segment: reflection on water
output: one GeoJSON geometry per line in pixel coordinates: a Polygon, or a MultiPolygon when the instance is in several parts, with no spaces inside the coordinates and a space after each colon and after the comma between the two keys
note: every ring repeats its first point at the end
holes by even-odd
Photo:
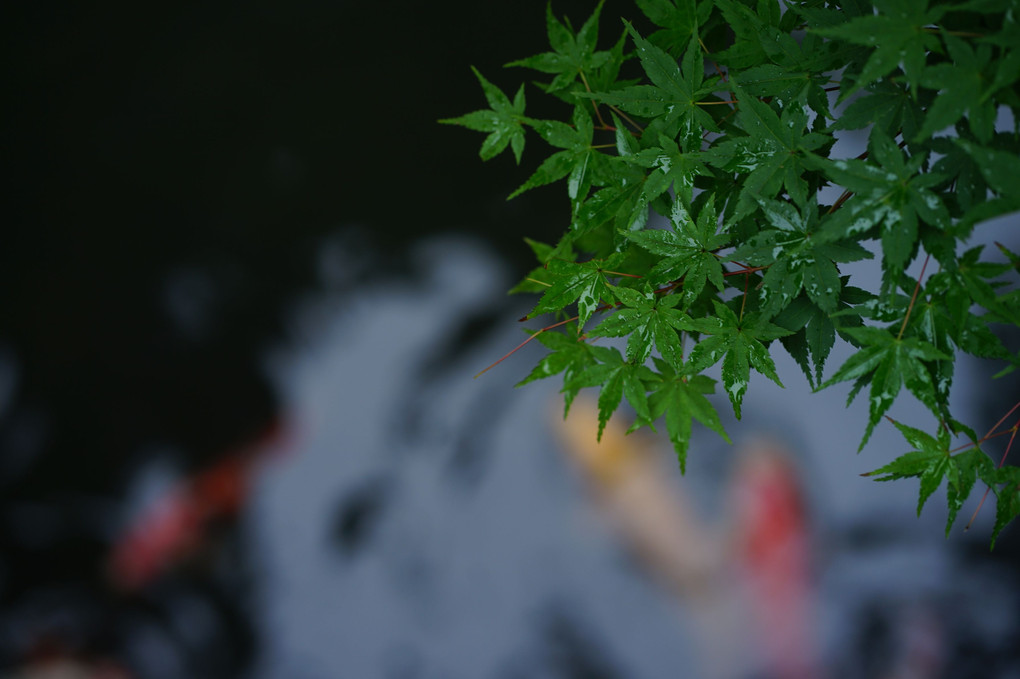
{"type": "MultiPolygon", "coordinates": [[[[994,554],[987,554],[988,510],[971,533],[942,538],[943,511],[936,494],[919,521],[913,517],[917,489],[909,483],[877,484],[859,476],[904,447],[893,427],[880,427],[865,453],[854,454],[865,407],[846,409],[839,388],[815,396],[794,377],[782,391],[765,379],[750,386],[742,423],[723,418],[734,445],[696,428],[685,478],[680,476],[669,443],[646,432],[624,436],[625,418],[611,424],[601,447],[591,441],[593,415],[582,395],[565,424],[555,380],[512,388],[543,352],[531,345],[476,380],[472,376],[519,342],[527,300],[504,296],[512,274],[480,245],[453,238],[423,240],[401,277],[363,279],[375,256],[344,236],[323,249],[318,273],[323,289],[293,307],[288,342],[267,361],[279,413],[195,469],[172,446],[140,450],[125,494],[104,493],[63,469],[45,493],[11,480],[44,477],[51,469],[25,433],[26,458],[6,454],[0,532],[8,547],[0,556],[0,676],[35,678],[90,668],[84,676],[161,678],[491,677],[495,679],[589,677],[787,678],[1010,677],[1020,670],[1016,538],[1007,533],[994,554]]],[[[960,375],[960,415],[976,417],[972,384],[984,384],[960,375]]],[[[20,410],[5,413],[3,432],[32,431],[32,418],[20,410]]],[[[892,415],[908,422],[924,422],[919,407],[904,400],[892,415]]],[[[773,353],[783,374],[799,375],[793,360],[777,347],[773,353]]]]}
{"type": "MultiPolygon", "coordinates": [[[[470,376],[520,341],[515,321],[526,309],[498,295],[509,281],[491,256],[460,241],[444,241],[419,252],[419,277],[399,285],[371,286],[341,305],[325,294],[296,321],[321,331],[305,353],[279,355],[273,367],[283,391],[292,441],[288,452],[265,466],[247,528],[256,552],[262,655],[259,676],[334,676],[339,669],[358,677],[962,677],[980,662],[983,676],[1004,676],[1016,669],[1017,591],[1013,570],[995,563],[1012,549],[1007,538],[995,559],[977,558],[987,536],[987,520],[972,546],[960,532],[943,541],[937,501],[917,520],[912,515],[917,490],[909,484],[875,484],[857,475],[902,446],[895,431],[879,431],[867,452],[855,457],[856,439],[834,433],[833,422],[862,421],[861,412],[843,409],[844,394],[812,396],[805,385],[774,392],[766,381],[751,386],[743,423],[725,422],[739,443],[732,447],[699,432],[692,447],[688,476],[680,479],[668,445],[649,437],[621,439],[646,448],[644,490],[612,511],[557,438],[561,408],[552,382],[513,391],[512,384],[529,370],[541,350],[531,347],[477,380],[470,376]],[[800,484],[804,499],[803,530],[785,516],[773,482],[749,518],[732,510],[740,505],[738,465],[749,446],[762,435],[784,442],[796,472],[782,477],[800,484]],[[724,549],[723,585],[671,587],[647,576],[686,548],[705,560],[713,549],[724,549]],[[636,536],[620,512],[643,512],[657,496],[672,508],[675,533],[667,521],[636,536]],[[783,571],[789,558],[762,555],[792,529],[808,541],[808,562],[783,571]],[[769,661],[783,625],[809,631],[815,647],[798,649],[804,663],[790,661],[790,650],[769,661]],[[650,569],[640,541],[668,555],[650,569]],[[757,521],[762,511],[778,511],[776,521],[757,521]],[[733,553],[732,541],[752,545],[733,553]],[[697,528],[683,538],[684,522],[697,528]]],[[[918,412],[905,402],[895,415],[908,421],[918,412]]]]}

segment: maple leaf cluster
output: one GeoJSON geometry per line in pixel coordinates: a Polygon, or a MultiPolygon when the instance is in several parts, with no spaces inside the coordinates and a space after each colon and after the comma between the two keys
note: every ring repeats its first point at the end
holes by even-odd
{"type": "Polygon", "coordinates": [[[954,417],[948,406],[955,359],[960,352],[1003,362],[1008,376],[1020,361],[991,330],[995,324],[1020,325],[1019,257],[1002,246],[998,262],[967,242],[984,221],[1020,210],[1020,15],[1018,0],[976,0],[933,3],[928,0],[635,0],[651,29],[642,34],[627,20],[611,48],[598,50],[601,2],[578,31],[546,9],[550,51],[509,63],[551,77],[534,85],[565,105],[563,120],[533,119],[526,114],[523,84],[512,100],[476,71],[490,108],[443,121],[488,133],[480,152],[485,161],[510,147],[519,164],[528,134],[535,134],[554,150],[510,196],[565,180],[570,208],[569,226],[554,245],[529,241],[540,263],[513,291],[541,294],[529,318],[553,314],[558,321],[532,334],[550,350],[523,382],[562,374],[567,409],[582,388],[599,388],[599,430],[625,399],[642,427],[663,421],[683,468],[695,420],[729,440],[711,398],[717,383],[704,372],[721,362],[721,385],[737,417],[754,371],[783,386],[770,353],[779,344],[793,356],[814,389],[850,380],[851,400],[867,389],[869,409],[861,448],[905,388],[934,415],[936,436],[895,422],[913,450],[873,473],[882,480],[917,477],[921,484],[919,509],[945,478],[950,512],[947,533],[978,477],[996,494],[998,511],[992,540],[1020,511],[1017,468],[993,460],[980,448],[989,438],[1018,431],[1017,406],[982,438],[954,417]],[[856,157],[841,156],[838,135],[860,129],[868,138],[867,151],[856,157]],[[882,266],[879,280],[856,281],[848,264],[878,256],[882,266]],[[857,351],[826,378],[826,362],[838,339],[857,351]],[[599,338],[626,338],[622,352],[599,338]],[[952,435],[968,439],[962,447],[950,448],[952,435]]]}

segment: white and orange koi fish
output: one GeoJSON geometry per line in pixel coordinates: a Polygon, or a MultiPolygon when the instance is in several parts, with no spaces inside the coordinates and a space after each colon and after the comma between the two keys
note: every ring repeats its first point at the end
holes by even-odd
{"type": "Polygon", "coordinates": [[[730,487],[732,516],[713,525],[699,518],[678,487],[664,478],[655,453],[658,441],[646,435],[626,434],[627,427],[616,417],[609,420],[600,442],[596,441],[597,405],[580,397],[572,404],[570,417],[554,425],[569,456],[591,482],[599,503],[646,567],[672,591],[690,613],[705,676],[720,679],[764,676],[774,679],[813,679],[821,677],[812,614],[814,599],[810,563],[810,543],[803,502],[791,459],[778,444],[761,441],[736,449],[739,459],[730,487]]]}

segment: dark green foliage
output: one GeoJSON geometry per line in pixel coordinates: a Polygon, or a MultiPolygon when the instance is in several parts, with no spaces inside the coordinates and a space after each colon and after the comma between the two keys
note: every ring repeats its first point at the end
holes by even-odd
{"type": "Polygon", "coordinates": [[[984,258],[984,250],[965,243],[986,220],[1020,210],[1020,123],[1003,130],[1001,120],[1020,121],[1020,0],[977,0],[935,3],[927,0],[637,0],[636,6],[657,29],[644,36],[628,21],[610,49],[597,49],[601,3],[578,31],[546,10],[550,51],[508,65],[536,70],[548,79],[537,86],[565,104],[560,121],[526,117],[523,88],[511,100],[477,73],[490,108],[445,121],[488,133],[480,154],[486,160],[510,147],[519,161],[528,129],[553,150],[513,195],[564,179],[570,207],[562,238],[554,245],[531,243],[541,263],[514,291],[542,293],[530,317],[553,313],[558,321],[535,334],[551,351],[523,382],[562,373],[568,406],[580,388],[599,387],[600,431],[624,398],[637,413],[636,427],[663,421],[683,467],[694,419],[728,439],[711,399],[716,382],[701,373],[721,362],[721,382],[737,417],[754,371],[783,386],[770,353],[779,339],[815,388],[852,381],[851,399],[866,388],[870,407],[861,447],[905,388],[932,412],[934,436],[894,421],[913,450],[872,473],[882,480],[918,477],[921,485],[918,512],[945,478],[951,525],[979,479],[998,498],[994,538],[1020,511],[1020,472],[990,459],[979,447],[987,438],[1018,429],[1008,418],[982,439],[952,417],[949,404],[955,358],[960,352],[1009,362],[1008,376],[1019,362],[989,328],[992,323],[1020,325],[1020,294],[1015,287],[1020,258],[1000,245],[1005,264],[984,258]],[[867,151],[856,158],[840,155],[837,134],[857,129],[868,138],[867,151]],[[838,338],[853,345],[857,351],[825,380],[825,363],[838,338]],[[881,278],[857,281],[849,264],[879,255],[881,278]],[[624,351],[594,343],[598,337],[625,338],[624,351]],[[970,442],[951,451],[952,435],[965,435],[970,442]]]}

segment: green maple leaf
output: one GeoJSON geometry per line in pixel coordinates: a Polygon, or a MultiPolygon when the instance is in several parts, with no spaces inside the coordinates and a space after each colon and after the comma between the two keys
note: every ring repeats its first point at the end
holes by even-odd
{"type": "Polygon", "coordinates": [[[672,187],[681,204],[688,207],[692,202],[695,177],[711,175],[701,159],[701,154],[696,150],[683,152],[677,142],[663,134],[659,136],[659,146],[643,149],[627,157],[626,160],[641,167],[654,170],[646,178],[643,189],[643,196],[649,203],[665,193],[672,187]]]}
{"type": "Polygon", "coordinates": [[[798,206],[807,203],[808,185],[803,175],[808,168],[805,162],[805,154],[829,143],[830,137],[816,133],[807,132],[808,113],[803,106],[792,105],[785,107],[779,115],[767,104],[750,95],[737,83],[732,86],[738,101],[737,122],[747,135],[716,144],[704,154],[708,162],[724,170],[747,175],[743,180],[735,213],[732,219],[737,220],[753,211],[757,197],[775,197],[784,187],[798,206]]]}
{"type": "MultiPolygon", "coordinates": [[[[1001,301],[996,289],[1006,283],[998,277],[1013,269],[1009,264],[979,261],[983,246],[978,246],[964,252],[948,266],[930,277],[927,287],[931,298],[944,313],[952,326],[948,335],[956,345],[976,355],[1001,357],[1001,350],[996,348],[990,353],[970,350],[978,347],[970,341],[988,336],[987,323],[983,322],[971,312],[973,305],[977,304],[991,312],[1003,322],[1020,326],[1020,318],[1001,301]],[[985,328],[984,332],[976,328],[985,328]]],[[[996,342],[995,346],[1000,347],[1001,343],[996,342]]]]}
{"type": "Polygon", "coordinates": [[[678,332],[688,329],[690,318],[674,308],[680,300],[680,295],[659,295],[649,291],[641,292],[632,289],[619,287],[614,289],[613,294],[625,307],[605,319],[588,334],[595,336],[620,337],[628,336],[626,351],[627,360],[636,364],[643,364],[651,353],[653,342],[668,363],[678,370],[682,367],[683,348],[678,332]]]}
{"type": "Polygon", "coordinates": [[[819,4],[807,3],[791,5],[790,9],[805,18],[808,28],[841,26],[847,19],[874,14],[874,6],[865,0],[843,0],[838,6],[834,5],[827,8],[819,4]]]}
{"type": "Polygon", "coordinates": [[[836,262],[848,262],[871,258],[872,254],[853,241],[833,242],[816,234],[819,222],[817,206],[809,204],[799,211],[792,204],[758,198],[758,202],[770,227],[751,237],[730,255],[731,260],[744,262],[757,267],[767,267],[761,287],[762,311],[767,315],[774,315],[786,307],[805,289],[811,301],[824,312],[831,313],[837,311],[842,287],[836,262]]]}
{"type": "MultiPolygon", "coordinates": [[[[774,96],[786,104],[807,103],[818,115],[833,119],[825,87],[831,82],[830,73],[846,62],[846,55],[839,49],[819,36],[807,33],[798,41],[786,30],[771,28],[761,34],[763,47],[776,66],[785,70],[781,73],[772,70],[772,77],[777,79],[770,84],[767,80],[758,83],[771,91],[767,95],[751,92],[759,96],[774,96]],[[777,85],[782,86],[778,91],[774,89],[777,85]]],[[[741,72],[741,83],[749,89],[750,69],[741,72]]],[[[792,14],[783,19],[794,18],[792,14]]]]}
{"type": "Polygon", "coordinates": [[[519,387],[534,381],[563,373],[565,404],[564,417],[566,415],[580,387],[565,387],[573,383],[574,379],[588,368],[597,364],[593,348],[578,336],[577,324],[568,324],[565,332],[537,331],[532,335],[552,352],[542,358],[526,378],[515,385],[519,387]]]}
{"type": "Polygon", "coordinates": [[[806,70],[796,70],[770,63],[751,67],[740,71],[739,76],[739,83],[746,92],[754,97],[774,99],[788,105],[803,104],[808,101],[816,112],[828,118],[832,118],[823,87],[828,81],[827,76],[815,74],[806,70]]]}
{"type": "Polygon", "coordinates": [[[602,155],[592,148],[593,123],[585,107],[579,105],[574,108],[573,126],[558,121],[548,120],[539,120],[531,121],[532,126],[540,136],[552,146],[564,149],[549,156],[524,183],[508,196],[508,200],[526,191],[567,177],[568,194],[572,201],[585,198],[592,183],[592,174],[602,155]]]}
{"type": "Polygon", "coordinates": [[[949,452],[949,431],[944,427],[939,428],[936,438],[925,432],[890,419],[913,449],[880,468],[863,475],[874,476],[876,481],[888,481],[909,478],[920,478],[920,488],[917,509],[918,517],[929,498],[941,484],[943,479],[947,479],[947,495],[949,512],[945,530],[947,538],[959,512],[972,490],[977,478],[990,478],[994,473],[992,461],[977,447],[954,455],[949,452]]]}
{"type": "Polygon", "coordinates": [[[993,92],[989,87],[987,70],[991,59],[991,45],[979,45],[976,52],[964,41],[949,35],[944,35],[952,61],[929,66],[925,69],[921,82],[924,87],[939,90],[939,95],[926,113],[922,128],[912,137],[915,143],[921,142],[932,135],[953,125],[968,111],[971,132],[984,144],[990,143],[993,132],[996,114],[995,106],[991,99],[993,92]]]}
{"type": "Polygon", "coordinates": [[[832,377],[822,385],[822,389],[841,381],[856,380],[858,385],[851,392],[848,403],[853,400],[863,384],[871,384],[869,399],[869,418],[865,433],[858,450],[863,448],[880,419],[890,407],[904,386],[938,417],[945,415],[945,407],[938,400],[935,387],[928,364],[933,361],[953,359],[924,340],[911,337],[905,338],[894,335],[891,331],[872,327],[858,327],[843,330],[863,346],[858,352],[848,358],[832,377]]]}
{"type": "Polygon", "coordinates": [[[769,28],[768,17],[760,15],[744,4],[735,0],[716,0],[714,3],[719,9],[727,26],[733,31],[733,42],[731,46],[713,56],[721,63],[727,65],[735,72],[768,61],[768,57],[762,45],[761,34],[769,28]]]}
{"type": "Polygon", "coordinates": [[[773,98],[785,104],[808,103],[818,113],[831,119],[828,100],[824,88],[829,80],[827,73],[842,66],[841,53],[815,35],[809,33],[799,40],[790,35],[791,21],[795,15],[791,13],[784,17],[779,10],[779,3],[758,2],[757,13],[746,4],[732,0],[721,0],[718,5],[728,26],[734,33],[734,42],[730,47],[714,55],[714,59],[729,66],[733,75],[739,73],[740,84],[753,96],[773,98]]]}
{"type": "Polygon", "coordinates": [[[1012,251],[1003,244],[996,242],[997,249],[1006,257],[1013,270],[1020,273],[1020,254],[1012,251]]]}
{"type": "Polygon", "coordinates": [[[1015,180],[1020,174],[1020,155],[1014,152],[990,148],[965,139],[955,139],[954,143],[964,150],[974,161],[983,178],[998,197],[992,200],[980,201],[983,195],[978,196],[979,201],[960,220],[966,224],[972,224],[1015,211],[1020,210],[1020,197],[1015,180]]]}
{"type": "Polygon", "coordinates": [[[459,125],[476,131],[489,132],[480,149],[481,160],[488,160],[502,152],[509,145],[512,149],[516,162],[519,164],[525,143],[524,120],[525,99],[523,83],[519,88],[512,103],[500,89],[484,78],[478,70],[472,66],[472,70],[481,84],[490,109],[475,111],[456,118],[442,119],[439,123],[459,125]]]}
{"type": "MultiPolygon", "coordinates": [[[[525,242],[530,248],[541,265],[531,270],[519,283],[509,290],[507,294],[530,293],[541,293],[551,285],[552,276],[545,265],[555,257],[558,249],[556,247],[525,237],[525,242]]],[[[573,260],[574,256],[569,247],[564,247],[563,252],[567,259],[573,260]]]]}
{"type": "Polygon", "coordinates": [[[652,383],[657,380],[657,375],[646,366],[625,361],[619,351],[614,348],[593,346],[592,351],[598,362],[565,384],[564,389],[575,390],[586,387],[601,386],[598,400],[599,418],[598,440],[600,440],[606,424],[625,396],[641,421],[650,421],[652,417],[647,395],[648,389],[646,382],[652,383]]]}
{"type": "MultiPolygon", "coordinates": [[[[648,219],[648,202],[642,194],[640,180],[616,184],[597,190],[585,201],[577,207],[572,225],[572,234],[576,239],[595,231],[601,231],[601,235],[610,245],[610,249],[616,250],[623,241],[625,232],[644,228],[648,219]]],[[[595,246],[586,249],[598,250],[595,246]]]]}
{"type": "Polygon", "coordinates": [[[992,534],[990,547],[994,548],[996,540],[1002,529],[1020,515],[1020,467],[1007,466],[996,470],[992,486],[996,493],[997,503],[996,519],[992,534]]]}
{"type": "Polygon", "coordinates": [[[795,302],[774,319],[777,325],[790,330],[793,334],[780,338],[783,345],[799,365],[812,387],[821,382],[821,376],[825,362],[835,342],[836,330],[830,314],[825,313],[802,294],[795,302]],[[814,374],[810,367],[814,363],[814,374]]]}
{"type": "Polygon", "coordinates": [[[599,16],[605,0],[601,0],[592,14],[576,34],[570,25],[569,20],[565,23],[559,21],[552,12],[551,2],[547,5],[546,20],[548,37],[552,51],[508,63],[507,66],[524,67],[555,75],[554,79],[546,87],[546,92],[553,93],[570,88],[584,72],[590,73],[608,64],[614,56],[608,51],[596,51],[599,16]]]}
{"type": "Polygon", "coordinates": [[[886,292],[894,288],[904,268],[916,252],[919,219],[939,229],[946,229],[951,221],[948,212],[940,197],[927,188],[943,181],[946,176],[932,172],[920,173],[928,157],[924,152],[905,159],[897,144],[877,126],[871,133],[868,162],[856,159],[828,160],[813,157],[812,164],[822,170],[827,178],[855,194],[853,198],[832,214],[821,229],[826,238],[859,238],[873,228],[879,228],[882,246],[884,277],[882,289],[886,292]]]}
{"type": "Polygon", "coordinates": [[[604,260],[592,260],[580,263],[558,260],[553,260],[548,263],[548,269],[554,277],[552,284],[546,290],[529,316],[533,317],[545,313],[560,311],[577,301],[579,323],[582,328],[602,303],[612,303],[615,299],[606,272],[622,260],[622,256],[616,255],[604,260]]]}
{"type": "Polygon", "coordinates": [[[1013,47],[1020,44],[1020,22],[1015,12],[1015,0],[971,0],[953,8],[961,11],[970,10],[986,14],[1000,14],[991,18],[990,26],[1001,28],[998,32],[990,35],[985,38],[989,43],[1005,47],[1013,47]]]}
{"type": "Polygon", "coordinates": [[[941,427],[937,439],[922,431],[900,423],[890,418],[890,420],[914,449],[880,468],[864,474],[867,476],[874,476],[876,481],[886,481],[916,477],[920,478],[921,482],[917,512],[919,517],[927,500],[938,487],[952,465],[948,447],[950,433],[941,427]]]}
{"type": "Polygon", "coordinates": [[[627,160],[631,159],[642,150],[640,142],[623,124],[615,112],[611,112],[611,116],[614,124],[614,135],[616,146],[617,154],[620,159],[627,160]]]}
{"type": "Polygon", "coordinates": [[[903,70],[911,84],[912,92],[916,97],[916,88],[925,65],[927,51],[941,49],[937,37],[925,31],[926,27],[936,23],[949,9],[945,4],[928,9],[929,0],[875,0],[874,5],[880,12],[875,15],[856,17],[839,26],[811,29],[816,33],[872,48],[860,73],[851,85],[842,89],[840,100],[844,99],[865,86],[888,75],[902,65],[903,70]]]}
{"type": "MultiPolygon", "coordinates": [[[[974,300],[959,281],[960,272],[942,271],[932,276],[925,285],[926,298],[916,304],[909,326],[918,336],[947,355],[953,356],[957,349],[984,358],[1010,360],[1014,357],[1003,345],[1001,340],[990,330],[986,321],[970,312],[974,300]]],[[[948,402],[954,373],[954,362],[949,359],[931,363],[933,377],[938,397],[944,402],[948,402]]]]}
{"type": "Polygon", "coordinates": [[[627,37],[626,31],[624,30],[613,47],[606,52],[609,56],[605,63],[593,71],[585,71],[582,82],[573,84],[570,89],[554,94],[568,103],[575,103],[574,95],[589,91],[607,91],[621,88],[636,83],[637,79],[619,79],[620,71],[625,61],[632,56],[625,52],[627,37]]]}
{"type": "Polygon", "coordinates": [[[834,130],[845,130],[866,128],[874,125],[882,129],[888,136],[893,137],[902,129],[904,136],[911,138],[917,133],[924,121],[924,112],[916,99],[905,85],[886,80],[882,80],[871,84],[865,88],[868,94],[852,101],[830,128],[834,130]]]}
{"type": "Polygon", "coordinates": [[[721,259],[714,253],[729,241],[729,236],[723,233],[717,233],[718,225],[713,194],[703,204],[696,224],[679,200],[674,201],[671,213],[672,230],[646,230],[628,233],[629,238],[643,248],[664,258],[648,273],[648,280],[654,285],[683,279],[682,299],[684,308],[688,307],[699,297],[707,282],[711,282],[720,292],[724,286],[723,272],[721,259]]]}
{"type": "MultiPolygon", "coordinates": [[[[930,298],[916,304],[910,322],[910,328],[916,332],[918,336],[946,355],[953,356],[955,348],[951,338],[955,335],[959,337],[952,318],[946,311],[946,306],[930,298]]],[[[931,364],[933,380],[938,398],[946,403],[948,399],[953,377],[954,361],[936,361],[931,364]]],[[[935,287],[930,278],[925,290],[929,294],[933,294],[935,287]]]]}
{"type": "MultiPolygon", "coordinates": [[[[932,166],[932,171],[945,176],[955,188],[954,193],[942,194],[947,206],[954,218],[963,216],[974,209],[987,209],[988,205],[996,201],[988,201],[988,185],[976,160],[958,144],[946,137],[936,137],[928,142],[933,151],[941,156],[932,166]]],[[[979,219],[961,220],[954,228],[954,232],[965,236],[976,221],[981,221],[979,219]]]]}
{"type": "Polygon", "coordinates": [[[688,359],[688,371],[698,373],[722,360],[722,379],[738,420],[741,415],[741,403],[749,383],[751,367],[783,387],[767,348],[763,343],[790,334],[790,331],[768,322],[755,314],[746,314],[742,319],[724,303],[713,300],[717,316],[692,320],[690,325],[694,331],[707,335],[692,350],[688,359]]]}
{"type": "Polygon", "coordinates": [[[612,241],[611,250],[624,238],[621,234],[644,227],[648,218],[648,200],[644,197],[640,178],[629,182],[615,184],[598,190],[576,208],[570,236],[572,241],[594,232],[600,231],[612,241]]]}
{"type": "Polygon", "coordinates": [[[653,392],[649,398],[649,402],[652,421],[664,415],[668,435],[678,456],[681,472],[685,472],[686,458],[692,431],[693,420],[697,420],[720,435],[726,441],[731,442],[723,427],[717,411],[704,395],[714,393],[715,380],[702,375],[686,376],[672,366],[669,362],[655,358],[655,363],[661,374],[661,378],[652,384],[653,392]]]}
{"type": "Polygon", "coordinates": [[[689,45],[691,38],[697,34],[698,26],[706,23],[711,13],[713,3],[705,2],[699,3],[695,0],[636,0],[637,5],[652,22],[661,28],[648,37],[648,41],[669,52],[679,54],[689,45]]]}
{"type": "Polygon", "coordinates": [[[632,230],[644,228],[648,218],[648,200],[643,189],[644,175],[632,162],[640,147],[637,141],[622,125],[613,113],[616,126],[615,134],[618,157],[608,157],[598,154],[595,166],[606,170],[609,179],[604,182],[599,177],[594,180],[607,185],[582,201],[576,201],[570,235],[572,241],[594,232],[600,232],[600,236],[611,242],[610,250],[615,248],[623,238],[617,235],[632,230]]]}
{"type": "Polygon", "coordinates": [[[845,284],[849,277],[841,277],[843,287],[838,305],[840,310],[835,313],[824,311],[803,292],[787,307],[774,318],[772,322],[794,333],[780,338],[783,345],[797,362],[813,388],[822,383],[822,375],[825,363],[835,343],[837,333],[844,327],[857,327],[863,323],[857,314],[856,305],[865,303],[872,297],[868,292],[845,284]],[[843,316],[838,327],[835,318],[843,316]],[[811,369],[811,363],[815,366],[813,375],[811,369]]]}
{"type": "Polygon", "coordinates": [[[703,59],[700,46],[695,39],[691,40],[681,65],[670,55],[641,37],[630,24],[626,24],[634,42],[643,68],[652,85],[636,85],[610,92],[595,92],[587,95],[600,102],[616,106],[629,113],[649,118],[663,118],[663,130],[667,137],[675,138],[679,135],[684,148],[689,150],[699,145],[703,130],[718,131],[715,120],[698,104],[713,97],[713,93],[718,86],[719,78],[713,77],[705,80],[703,59]]]}
{"type": "Polygon", "coordinates": [[[951,464],[947,473],[947,499],[949,512],[946,527],[946,535],[948,535],[960,509],[969,496],[977,478],[987,478],[994,473],[992,461],[984,452],[976,447],[950,457],[951,464]]]}

